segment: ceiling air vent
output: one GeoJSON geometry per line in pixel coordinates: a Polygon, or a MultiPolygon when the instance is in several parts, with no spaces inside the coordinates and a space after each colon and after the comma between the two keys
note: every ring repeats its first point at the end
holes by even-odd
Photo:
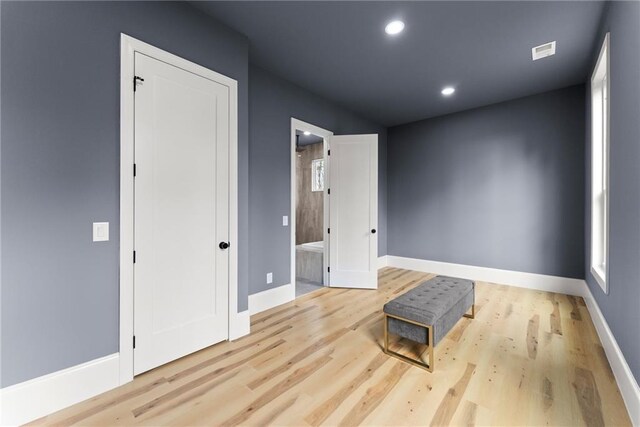
{"type": "Polygon", "coordinates": [[[556,48],[556,40],[551,42],[547,43],[532,48],[532,60],[536,60],[550,56],[555,54],[556,48]]]}

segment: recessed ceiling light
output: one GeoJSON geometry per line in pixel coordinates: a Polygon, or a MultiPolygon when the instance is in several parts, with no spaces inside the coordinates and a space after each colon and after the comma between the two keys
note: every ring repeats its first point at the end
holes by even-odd
{"type": "Polygon", "coordinates": [[[452,95],[455,91],[455,88],[451,87],[444,87],[441,92],[443,96],[448,96],[452,95]]]}
{"type": "Polygon", "coordinates": [[[403,31],[405,25],[404,22],[397,20],[388,23],[385,28],[385,32],[390,35],[396,35],[403,31]]]}
{"type": "Polygon", "coordinates": [[[305,136],[307,136],[311,135],[311,132],[307,131],[305,131],[303,132],[305,136]]]}

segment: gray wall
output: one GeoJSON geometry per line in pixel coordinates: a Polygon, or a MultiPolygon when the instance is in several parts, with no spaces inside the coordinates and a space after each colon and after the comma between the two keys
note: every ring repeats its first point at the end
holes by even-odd
{"type": "Polygon", "coordinates": [[[157,2],[70,2],[60,3],[2,2],[1,33],[2,94],[1,223],[2,230],[1,365],[1,387],[7,386],[118,351],[119,101],[120,32],[125,33],[234,78],[239,81],[239,149],[240,309],[247,309],[248,148],[248,44],[245,38],[185,4],[157,2]],[[92,221],[110,221],[111,234],[109,243],[91,243],[91,225],[92,221]]]}
{"type": "Polygon", "coordinates": [[[294,117],[339,134],[379,133],[379,255],[385,255],[387,246],[386,218],[386,129],[356,115],[307,91],[254,66],[250,66],[250,103],[249,214],[250,256],[249,289],[251,294],[289,283],[290,279],[290,227],[282,227],[282,215],[290,215],[290,149],[290,118],[294,117]],[[265,278],[267,272],[273,272],[273,284],[267,286],[265,278]]]}
{"type": "Polygon", "coordinates": [[[576,278],[584,278],[584,87],[582,85],[400,126],[389,129],[388,162],[388,222],[389,232],[388,251],[390,255],[576,278]]]}
{"type": "MultiPolygon", "coordinates": [[[[640,342],[637,327],[640,323],[640,214],[640,2],[612,2],[604,17],[601,30],[593,51],[593,67],[597,59],[605,33],[610,31],[610,121],[610,195],[609,292],[606,296],[590,272],[590,180],[587,180],[586,202],[585,209],[587,213],[585,270],[586,280],[637,381],[640,381],[640,342]]],[[[590,172],[590,105],[587,104],[587,150],[586,157],[587,171],[590,172]]]]}

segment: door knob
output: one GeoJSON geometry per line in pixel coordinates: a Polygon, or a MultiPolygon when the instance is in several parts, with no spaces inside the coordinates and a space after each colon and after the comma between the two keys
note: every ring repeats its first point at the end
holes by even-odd
{"type": "Polygon", "coordinates": [[[377,233],[376,232],[376,229],[372,229],[371,232],[373,234],[377,233]]]}
{"type": "Polygon", "coordinates": [[[219,248],[224,250],[228,248],[229,248],[230,244],[227,242],[220,242],[219,244],[219,248]]]}

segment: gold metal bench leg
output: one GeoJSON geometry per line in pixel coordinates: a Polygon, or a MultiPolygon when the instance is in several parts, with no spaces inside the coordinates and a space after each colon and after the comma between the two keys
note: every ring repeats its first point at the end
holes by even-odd
{"type": "Polygon", "coordinates": [[[427,368],[429,372],[433,372],[434,366],[434,332],[434,327],[428,327],[429,351],[429,364],[428,368],[427,368]]]}
{"type": "Polygon", "coordinates": [[[472,304],[471,309],[471,314],[464,314],[463,317],[470,318],[470,319],[474,319],[475,317],[475,304],[472,304]]]}
{"type": "Polygon", "coordinates": [[[388,355],[388,343],[389,345],[388,338],[388,318],[385,312],[384,317],[384,350],[388,355]]]}
{"type": "Polygon", "coordinates": [[[384,352],[403,361],[433,373],[434,363],[433,328],[432,326],[425,325],[406,319],[384,313],[384,352]],[[398,353],[389,349],[389,341],[388,320],[390,317],[416,325],[427,329],[429,344],[428,353],[429,362],[428,365],[420,360],[414,359],[398,353]]]}

